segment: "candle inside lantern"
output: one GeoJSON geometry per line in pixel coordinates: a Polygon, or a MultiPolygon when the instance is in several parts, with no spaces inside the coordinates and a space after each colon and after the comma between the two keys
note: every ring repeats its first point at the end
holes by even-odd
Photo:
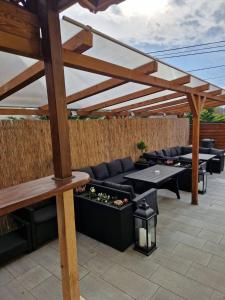
{"type": "Polygon", "coordinates": [[[139,246],[141,247],[145,247],[147,243],[146,238],[146,230],[147,229],[141,228],[139,230],[139,246]]]}

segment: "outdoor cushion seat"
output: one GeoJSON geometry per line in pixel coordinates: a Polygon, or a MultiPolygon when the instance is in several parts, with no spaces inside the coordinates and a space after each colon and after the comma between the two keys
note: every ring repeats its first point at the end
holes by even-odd
{"type": "Polygon", "coordinates": [[[99,164],[93,167],[92,168],[94,174],[94,178],[98,180],[103,180],[109,177],[110,177],[109,171],[108,170],[107,165],[106,163],[103,163],[99,164]]]}
{"type": "Polygon", "coordinates": [[[90,183],[92,184],[101,185],[105,182],[103,180],[91,179],[90,183]]]}
{"type": "Polygon", "coordinates": [[[182,154],[180,155],[184,155],[187,154],[192,153],[192,147],[188,146],[182,146],[181,148],[182,154]]]}
{"type": "Polygon", "coordinates": [[[124,173],[120,174],[117,175],[112,177],[108,177],[106,180],[111,182],[118,183],[122,184],[127,182],[127,179],[124,178],[124,173]]]}
{"type": "Polygon", "coordinates": [[[131,157],[125,157],[127,158],[120,159],[123,169],[124,172],[131,171],[129,170],[134,170],[135,168],[134,162],[133,161],[131,157]]]}
{"type": "Polygon", "coordinates": [[[131,199],[134,199],[135,197],[135,193],[133,187],[134,186],[128,185],[120,184],[108,181],[105,181],[104,184],[104,186],[109,187],[115,189],[121,190],[129,193],[131,197],[131,199]]]}
{"type": "Polygon", "coordinates": [[[91,168],[92,167],[84,167],[86,168],[82,168],[77,171],[88,173],[92,179],[93,178],[95,177],[93,172],[91,168]]]}
{"type": "Polygon", "coordinates": [[[199,153],[206,154],[210,154],[210,149],[208,148],[200,147],[199,149],[199,153]]]}
{"type": "Polygon", "coordinates": [[[162,150],[158,150],[160,151],[155,151],[158,156],[163,158],[164,156],[164,154],[162,150]]]}
{"type": "Polygon", "coordinates": [[[122,165],[120,160],[118,159],[112,161],[108,163],[107,162],[107,166],[109,171],[110,177],[116,176],[118,174],[122,173],[123,171],[122,165]]]}
{"type": "Polygon", "coordinates": [[[37,224],[47,221],[51,219],[56,218],[56,206],[54,205],[51,205],[44,207],[34,212],[34,222],[37,224]]]}

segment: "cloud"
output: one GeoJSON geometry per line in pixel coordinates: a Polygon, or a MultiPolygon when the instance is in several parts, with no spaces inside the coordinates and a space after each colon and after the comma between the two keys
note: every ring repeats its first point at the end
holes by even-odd
{"type": "Polygon", "coordinates": [[[85,24],[87,24],[109,35],[133,46],[138,45],[143,49],[151,51],[157,50],[159,47],[164,48],[180,46],[189,44],[213,42],[213,41],[225,38],[225,33],[222,27],[222,21],[225,28],[225,7],[224,0],[209,1],[207,0],[159,0],[155,1],[145,0],[141,0],[141,5],[135,0],[127,0],[116,6],[113,6],[104,12],[100,12],[95,15],[77,5],[75,5],[64,13],[65,14],[85,24]]]}

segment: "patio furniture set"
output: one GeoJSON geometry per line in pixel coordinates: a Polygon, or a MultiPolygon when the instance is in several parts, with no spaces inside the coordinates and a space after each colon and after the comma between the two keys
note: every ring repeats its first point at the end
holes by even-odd
{"type": "MultiPolygon", "coordinates": [[[[167,149],[143,154],[147,162],[141,166],[134,163],[130,157],[114,160],[108,163],[102,163],[96,166],[83,168],[78,170],[90,174],[91,181],[83,189],[75,192],[75,204],[76,222],[77,230],[117,249],[123,251],[132,244],[134,243],[134,228],[133,213],[137,209],[139,204],[145,200],[152,209],[158,214],[157,195],[157,189],[167,189],[175,193],[178,199],[180,198],[179,189],[191,191],[191,147],[175,147],[167,149]],[[95,197],[91,196],[90,191],[94,188],[95,197]],[[120,204],[115,206],[114,202],[120,204]]],[[[14,223],[18,225],[10,232],[10,231],[0,237],[0,263],[26,252],[33,251],[46,242],[57,237],[57,217],[55,196],[47,200],[18,210],[10,215],[14,223]]],[[[224,168],[224,151],[217,149],[200,148],[199,165],[199,177],[206,173],[206,169],[211,172],[222,172],[224,168]]]]}

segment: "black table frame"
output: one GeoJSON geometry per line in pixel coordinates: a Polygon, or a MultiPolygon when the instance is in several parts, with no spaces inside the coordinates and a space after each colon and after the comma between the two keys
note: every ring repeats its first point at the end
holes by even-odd
{"type": "Polygon", "coordinates": [[[177,168],[178,167],[160,165],[156,165],[127,175],[123,177],[134,182],[134,185],[136,181],[147,183],[151,188],[162,189],[167,189],[175,193],[178,199],[180,199],[179,187],[178,186],[178,175],[185,171],[187,169],[181,167],[177,168]],[[160,170],[160,174],[156,174],[155,172],[156,170],[160,170]],[[165,174],[165,171],[171,171],[167,173],[169,174],[165,174]],[[153,175],[151,180],[150,175],[153,175]],[[163,177],[163,170],[165,175],[163,177]]]}

